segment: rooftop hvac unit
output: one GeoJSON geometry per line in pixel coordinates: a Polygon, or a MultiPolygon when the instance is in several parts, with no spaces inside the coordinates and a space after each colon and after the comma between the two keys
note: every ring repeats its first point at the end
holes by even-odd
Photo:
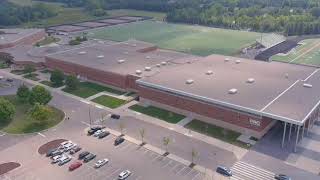
{"type": "Polygon", "coordinates": [[[119,59],[118,62],[120,64],[125,62],[125,60],[123,59],[119,59]]]}
{"type": "Polygon", "coordinates": [[[161,64],[156,64],[156,67],[161,67],[161,64]]]}
{"type": "Polygon", "coordinates": [[[289,78],[289,74],[287,72],[285,75],[286,80],[287,79],[289,78]]]}
{"type": "Polygon", "coordinates": [[[305,83],[304,82],[303,87],[309,88],[312,88],[312,85],[310,84],[305,83]]]}
{"type": "Polygon", "coordinates": [[[253,78],[248,78],[247,83],[254,83],[255,81],[255,79],[253,78]]]}
{"type": "Polygon", "coordinates": [[[138,45],[136,44],[132,44],[133,47],[136,47],[138,45]]]}
{"type": "Polygon", "coordinates": [[[211,70],[209,70],[205,73],[208,75],[212,75],[213,73],[213,71],[211,70]]]}
{"type": "Polygon", "coordinates": [[[145,71],[151,71],[151,67],[145,67],[145,71]]]}
{"type": "Polygon", "coordinates": [[[241,60],[237,60],[235,61],[236,63],[237,64],[241,63],[241,60]]]}
{"type": "Polygon", "coordinates": [[[136,70],[136,74],[139,75],[143,74],[142,73],[142,71],[140,70],[136,70]]]}
{"type": "Polygon", "coordinates": [[[163,66],[168,64],[166,63],[168,62],[163,61],[162,63],[161,61],[161,65],[163,65],[163,66]]]}
{"type": "Polygon", "coordinates": [[[84,51],[82,51],[78,53],[78,54],[82,55],[87,53],[84,51]]]}
{"type": "Polygon", "coordinates": [[[236,94],[237,93],[237,89],[233,88],[229,90],[229,94],[236,94]]]}
{"type": "Polygon", "coordinates": [[[146,56],[146,59],[150,59],[151,57],[150,56],[146,56]]]}
{"type": "Polygon", "coordinates": [[[104,58],[104,55],[98,55],[97,58],[104,58]]]}
{"type": "Polygon", "coordinates": [[[1,40],[5,39],[2,35],[0,38],[1,40]]]}
{"type": "Polygon", "coordinates": [[[186,84],[193,84],[194,80],[190,79],[188,79],[187,81],[186,79],[186,84]]]}
{"type": "Polygon", "coordinates": [[[224,58],[226,59],[223,61],[227,62],[231,60],[229,58],[224,58]]]}
{"type": "Polygon", "coordinates": [[[125,51],[124,54],[129,54],[129,52],[125,51]]]}

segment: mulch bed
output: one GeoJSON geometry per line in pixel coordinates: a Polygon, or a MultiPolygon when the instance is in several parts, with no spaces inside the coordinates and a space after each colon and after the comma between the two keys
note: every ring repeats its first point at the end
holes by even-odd
{"type": "Polygon", "coordinates": [[[10,162],[6,163],[0,164],[0,175],[4,174],[20,166],[20,164],[15,162],[10,162]]]}
{"type": "Polygon", "coordinates": [[[38,150],[38,153],[42,155],[47,153],[48,151],[49,150],[55,148],[57,148],[60,144],[61,143],[67,140],[64,139],[57,139],[52,141],[45,143],[47,144],[43,144],[38,150]]]}

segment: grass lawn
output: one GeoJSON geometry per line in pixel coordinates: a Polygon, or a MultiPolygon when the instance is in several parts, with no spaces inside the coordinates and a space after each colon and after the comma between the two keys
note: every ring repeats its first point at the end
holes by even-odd
{"type": "Polygon", "coordinates": [[[237,132],[219,127],[211,124],[194,119],[184,127],[200,133],[219,139],[232,144],[237,145],[241,147],[248,148],[248,147],[246,144],[239,141],[237,141],[237,139],[241,134],[237,132]]]}
{"type": "Polygon", "coordinates": [[[50,87],[57,88],[62,87],[64,84],[60,86],[53,85],[51,81],[46,81],[46,80],[39,82],[50,87]]]}
{"type": "Polygon", "coordinates": [[[21,75],[27,73],[23,70],[13,70],[9,72],[14,74],[18,75],[21,75]]]}
{"type": "Polygon", "coordinates": [[[124,41],[133,38],[144,41],[153,43],[162,48],[185,52],[197,55],[206,56],[214,53],[217,54],[230,55],[237,54],[242,48],[254,43],[259,34],[254,32],[240,31],[206,27],[200,26],[176,24],[163,22],[147,21],[141,21],[143,22],[132,23],[119,26],[113,26],[105,28],[95,29],[91,30],[89,34],[92,38],[103,39],[108,39],[116,41],[124,41]]]}
{"type": "Polygon", "coordinates": [[[185,116],[169,111],[152,106],[144,107],[145,106],[136,105],[132,105],[134,106],[130,106],[129,109],[145,114],[151,116],[165,121],[171,123],[175,124],[179,122],[181,120],[185,118],[185,116]]]}
{"type": "Polygon", "coordinates": [[[275,55],[271,57],[271,60],[285,62],[291,62],[301,64],[315,65],[318,66],[320,65],[320,49],[319,51],[320,45],[320,39],[307,39],[300,42],[303,44],[291,50],[288,54],[284,55],[275,55]]]}
{"type": "Polygon", "coordinates": [[[95,83],[89,82],[80,82],[79,88],[76,90],[74,90],[72,91],[66,88],[63,89],[63,91],[67,92],[74,95],[84,98],[86,98],[96,94],[104,91],[119,95],[121,95],[125,93],[125,92],[114,89],[104,86],[95,83]]]}
{"type": "Polygon", "coordinates": [[[100,96],[92,100],[92,101],[102,105],[113,109],[121,106],[127,102],[124,100],[109,96],[105,95],[101,95],[103,96],[100,96]]]}
{"type": "Polygon", "coordinates": [[[53,114],[47,122],[40,124],[35,123],[32,119],[27,118],[27,114],[28,110],[32,107],[30,104],[25,104],[18,101],[15,96],[5,96],[5,98],[9,100],[11,102],[16,106],[16,112],[12,120],[8,122],[1,122],[0,120],[0,130],[4,131],[4,132],[16,134],[27,133],[38,132],[42,130],[47,129],[57,124],[63,120],[64,114],[62,111],[57,109],[53,107],[49,107],[53,110],[53,114]]]}
{"type": "Polygon", "coordinates": [[[155,12],[139,10],[125,9],[117,9],[115,10],[109,10],[107,11],[110,16],[122,16],[126,15],[131,16],[142,16],[153,17],[154,20],[161,21],[166,17],[166,14],[161,12],[155,12]]]}
{"type": "Polygon", "coordinates": [[[60,39],[52,36],[46,36],[45,39],[41,40],[42,41],[37,42],[37,45],[42,46],[50,44],[56,42],[60,41],[60,39]]]}
{"type": "Polygon", "coordinates": [[[34,73],[30,73],[32,74],[27,74],[22,77],[35,81],[39,81],[41,79],[37,78],[38,74],[34,73]]]}

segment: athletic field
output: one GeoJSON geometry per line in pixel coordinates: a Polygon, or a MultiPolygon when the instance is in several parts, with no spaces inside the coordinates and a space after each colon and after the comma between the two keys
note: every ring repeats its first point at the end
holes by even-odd
{"type": "Polygon", "coordinates": [[[285,54],[279,54],[272,57],[271,58],[272,60],[285,62],[303,64],[320,66],[320,39],[307,39],[300,42],[302,45],[299,46],[293,49],[288,53],[284,55],[285,54]]]}
{"type": "Polygon", "coordinates": [[[153,43],[162,48],[175,50],[203,56],[214,54],[232,55],[236,54],[244,47],[246,47],[255,42],[255,39],[260,35],[257,33],[251,32],[230,30],[198,26],[175,24],[163,22],[149,21],[142,21],[144,22],[131,23],[123,25],[108,27],[92,30],[88,34],[93,38],[104,39],[108,39],[116,41],[124,41],[130,39],[135,39],[153,43]]]}

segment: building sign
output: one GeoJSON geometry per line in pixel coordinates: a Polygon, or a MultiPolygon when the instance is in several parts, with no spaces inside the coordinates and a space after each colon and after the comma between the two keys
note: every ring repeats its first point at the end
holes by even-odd
{"type": "Polygon", "coordinates": [[[249,119],[250,124],[256,126],[260,127],[261,126],[261,122],[258,120],[253,119],[249,119]]]}

